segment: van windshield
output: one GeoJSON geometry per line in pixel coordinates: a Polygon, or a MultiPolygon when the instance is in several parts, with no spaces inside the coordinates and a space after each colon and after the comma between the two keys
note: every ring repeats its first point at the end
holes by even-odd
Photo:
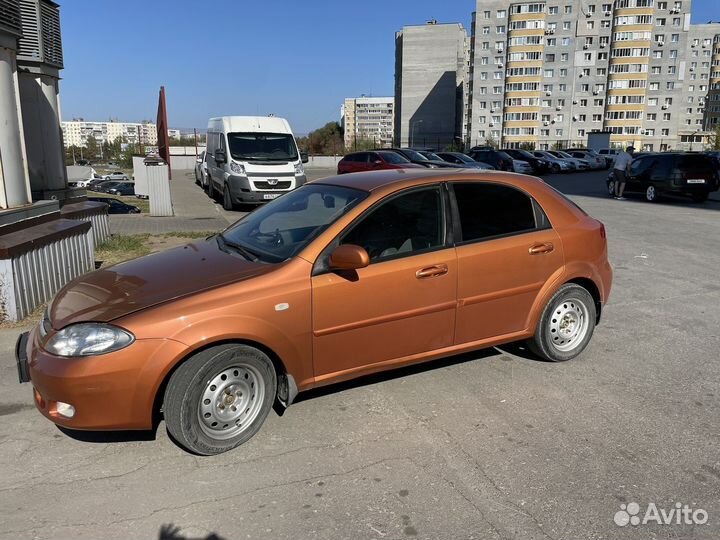
{"type": "Polygon", "coordinates": [[[231,133],[227,135],[230,153],[234,159],[245,161],[296,161],[298,157],[297,148],[292,134],[285,134],[253,132],[251,133],[231,133]]]}

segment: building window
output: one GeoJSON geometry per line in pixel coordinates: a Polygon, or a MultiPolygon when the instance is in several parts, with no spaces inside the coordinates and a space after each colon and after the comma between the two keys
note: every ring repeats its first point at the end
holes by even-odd
{"type": "Polygon", "coordinates": [[[489,50],[489,47],[490,43],[488,42],[482,42],[481,48],[483,49],[481,50],[489,50]]]}
{"type": "Polygon", "coordinates": [[[584,53],[584,60],[587,61],[592,61],[592,53],[584,53]]]}
{"type": "Polygon", "coordinates": [[[553,77],[554,75],[554,71],[551,69],[547,69],[545,70],[544,71],[544,77],[553,77]]]}
{"type": "Polygon", "coordinates": [[[571,28],[571,22],[569,21],[564,21],[563,24],[563,30],[570,30],[571,28]]]}
{"type": "Polygon", "coordinates": [[[672,65],[674,66],[668,66],[668,74],[675,74],[676,72],[676,66],[672,65]]]}
{"type": "Polygon", "coordinates": [[[556,45],[556,38],[548,38],[546,41],[546,45],[549,47],[555,47],[556,45]]]}
{"type": "Polygon", "coordinates": [[[555,130],[555,136],[562,136],[563,134],[563,129],[560,128],[555,130]]]}
{"type": "Polygon", "coordinates": [[[656,121],[657,115],[656,113],[647,113],[646,117],[647,119],[647,121],[656,121]]]}
{"type": "Polygon", "coordinates": [[[677,18],[673,18],[672,21],[672,26],[676,27],[680,26],[680,19],[679,17],[677,18]]]}
{"type": "Polygon", "coordinates": [[[568,37],[563,37],[562,40],[562,46],[569,46],[570,44],[570,38],[568,37]]]}
{"type": "Polygon", "coordinates": [[[663,113],[663,121],[670,121],[671,117],[671,113],[663,113]]]}
{"type": "Polygon", "coordinates": [[[553,6],[549,7],[549,14],[552,15],[557,15],[559,11],[559,10],[558,6],[553,6]]]}
{"type": "Polygon", "coordinates": [[[657,59],[661,59],[663,56],[663,52],[658,50],[659,51],[653,51],[653,58],[657,59]]]}
{"type": "Polygon", "coordinates": [[[483,18],[485,19],[489,19],[491,16],[491,12],[489,10],[485,10],[484,12],[483,10],[483,18]]]}
{"type": "Polygon", "coordinates": [[[673,59],[677,58],[677,50],[671,50],[669,56],[669,58],[673,59]]]}
{"type": "Polygon", "coordinates": [[[587,29],[594,29],[594,21],[586,21],[587,29]]]}
{"type": "Polygon", "coordinates": [[[560,83],[559,86],[559,91],[562,92],[566,92],[567,90],[567,85],[564,83],[560,83]]]}
{"type": "Polygon", "coordinates": [[[611,26],[611,21],[609,20],[602,20],[600,25],[602,29],[603,28],[610,28],[611,26]]]}
{"type": "Polygon", "coordinates": [[[665,26],[666,20],[665,18],[656,18],[656,26],[665,26]]]}
{"type": "Polygon", "coordinates": [[[496,33],[499,34],[505,34],[506,32],[506,28],[503,24],[502,26],[496,26],[496,33]]]}
{"type": "Polygon", "coordinates": [[[554,62],[555,60],[555,54],[549,53],[545,55],[545,61],[548,62],[554,62]]]}
{"type": "Polygon", "coordinates": [[[679,34],[672,34],[671,37],[671,42],[679,42],[679,34]]]}
{"type": "Polygon", "coordinates": [[[612,10],[612,4],[609,4],[605,3],[607,4],[602,4],[602,11],[605,12],[611,12],[612,10]]]}
{"type": "Polygon", "coordinates": [[[651,73],[654,74],[661,74],[661,66],[653,66],[651,69],[651,73]]]}
{"type": "Polygon", "coordinates": [[[669,136],[669,129],[667,128],[665,128],[661,130],[661,135],[664,136],[669,136]]]}
{"type": "Polygon", "coordinates": [[[567,77],[568,71],[566,68],[563,68],[559,70],[559,73],[560,77],[567,77]]]}
{"type": "Polygon", "coordinates": [[[497,18],[505,18],[506,16],[506,10],[502,9],[504,10],[497,10],[496,15],[497,18]]]}
{"type": "Polygon", "coordinates": [[[674,88],[674,83],[673,81],[670,81],[666,82],[666,89],[671,90],[675,89],[674,88]]]}
{"type": "Polygon", "coordinates": [[[490,33],[490,27],[488,26],[486,26],[482,28],[482,34],[485,35],[489,35],[490,33]]]}
{"type": "Polygon", "coordinates": [[[487,72],[481,72],[480,75],[480,79],[482,80],[486,80],[488,79],[488,75],[487,72]]]}
{"type": "Polygon", "coordinates": [[[657,106],[658,102],[658,98],[654,97],[648,99],[648,106],[657,106]]]}
{"type": "Polygon", "coordinates": [[[586,130],[584,129],[578,129],[577,132],[577,136],[580,137],[584,137],[585,135],[586,130]]]}
{"type": "Polygon", "coordinates": [[[481,60],[481,65],[488,65],[489,61],[489,57],[482,57],[481,60]]]}
{"type": "Polygon", "coordinates": [[[564,13],[567,14],[571,14],[572,12],[572,6],[570,5],[566,5],[564,8],[564,13]]]}
{"type": "Polygon", "coordinates": [[[659,90],[659,82],[651,82],[649,88],[651,90],[659,90]]]}
{"type": "Polygon", "coordinates": [[[562,53],[561,56],[561,61],[563,62],[567,62],[569,57],[568,53],[562,53]]]}

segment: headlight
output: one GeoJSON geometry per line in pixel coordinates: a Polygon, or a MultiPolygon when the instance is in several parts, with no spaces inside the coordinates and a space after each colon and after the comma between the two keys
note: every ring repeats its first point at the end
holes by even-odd
{"type": "Polygon", "coordinates": [[[299,163],[294,166],[295,170],[295,174],[296,176],[305,174],[304,173],[304,168],[302,162],[299,163]]]}
{"type": "Polygon", "coordinates": [[[135,340],[134,336],[125,330],[112,325],[99,323],[79,323],[67,327],[53,335],[45,345],[45,349],[54,355],[66,357],[79,357],[103,354],[116,351],[128,346],[135,340]]]}
{"type": "Polygon", "coordinates": [[[238,174],[245,175],[246,173],[245,167],[241,164],[231,161],[230,164],[230,168],[232,172],[238,174]]]}

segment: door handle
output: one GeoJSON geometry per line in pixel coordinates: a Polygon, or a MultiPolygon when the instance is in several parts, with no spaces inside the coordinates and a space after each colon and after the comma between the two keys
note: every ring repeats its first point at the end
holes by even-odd
{"type": "Polygon", "coordinates": [[[548,242],[549,243],[535,244],[529,248],[529,254],[534,255],[552,252],[554,248],[553,244],[548,242]]]}
{"type": "Polygon", "coordinates": [[[438,264],[418,270],[416,273],[416,277],[419,279],[441,276],[448,273],[448,269],[447,265],[443,264],[438,264]]]}

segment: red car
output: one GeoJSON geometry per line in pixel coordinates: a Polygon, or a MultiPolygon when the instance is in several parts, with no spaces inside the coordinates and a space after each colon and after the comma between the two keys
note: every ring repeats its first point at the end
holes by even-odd
{"type": "Polygon", "coordinates": [[[394,152],[380,150],[378,151],[368,151],[351,153],[342,158],[338,164],[337,170],[337,174],[389,169],[414,168],[425,168],[412,163],[404,157],[394,152]]]}

